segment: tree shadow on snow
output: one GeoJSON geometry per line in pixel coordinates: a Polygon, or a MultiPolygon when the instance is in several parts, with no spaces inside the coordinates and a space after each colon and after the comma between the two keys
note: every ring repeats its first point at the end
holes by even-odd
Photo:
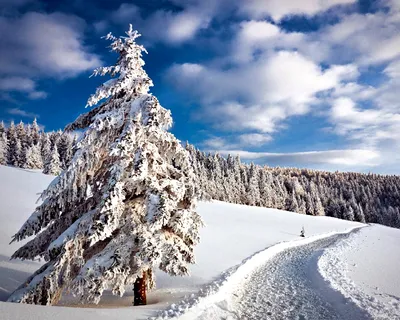
{"type": "Polygon", "coordinates": [[[7,268],[3,267],[0,267],[0,301],[6,301],[12,292],[25,280],[30,276],[30,273],[25,272],[17,270],[7,268]]]}
{"type": "Polygon", "coordinates": [[[0,301],[6,301],[12,292],[31,275],[31,273],[19,270],[17,269],[21,269],[21,266],[24,265],[31,267],[31,263],[36,265],[34,262],[25,261],[11,260],[8,256],[0,255],[0,301]],[[3,266],[1,265],[2,261],[7,263],[7,267],[3,266]],[[19,265],[14,270],[11,265],[19,265]],[[10,265],[11,267],[8,267],[10,265]]]}

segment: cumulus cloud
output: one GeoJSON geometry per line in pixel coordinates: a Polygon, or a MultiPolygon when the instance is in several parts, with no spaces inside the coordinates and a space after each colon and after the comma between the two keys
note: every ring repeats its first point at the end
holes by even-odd
{"type": "Polygon", "coordinates": [[[332,93],[332,97],[347,97],[353,100],[359,101],[372,99],[377,93],[377,89],[370,85],[363,85],[356,82],[349,82],[345,83],[342,83],[335,87],[332,93]]]}
{"type": "Polygon", "coordinates": [[[173,42],[181,42],[192,39],[197,32],[199,30],[207,27],[209,23],[209,19],[207,17],[203,17],[198,15],[194,12],[183,12],[178,14],[172,18],[168,27],[167,34],[168,39],[173,42]]]}
{"type": "Polygon", "coordinates": [[[358,108],[352,99],[345,98],[340,98],[335,101],[332,107],[331,116],[331,120],[334,124],[334,128],[337,134],[344,136],[355,145],[380,150],[384,153],[391,151],[400,150],[400,114],[398,112],[392,112],[388,110],[376,108],[372,109],[366,109],[358,108]]]}
{"type": "Polygon", "coordinates": [[[4,92],[25,92],[30,99],[46,98],[46,93],[36,89],[37,85],[33,79],[50,77],[63,78],[75,76],[80,73],[97,67],[100,63],[99,57],[88,50],[83,43],[83,33],[86,23],[81,19],[74,16],[58,13],[47,14],[34,12],[29,12],[17,18],[0,17],[0,28],[2,32],[2,44],[0,48],[0,90],[4,92]]]}
{"type": "Polygon", "coordinates": [[[395,61],[394,61],[388,65],[387,66],[384,70],[384,73],[393,79],[396,78],[400,78],[400,59],[395,61]]]}
{"type": "Polygon", "coordinates": [[[286,0],[249,0],[242,2],[241,10],[253,18],[263,18],[270,15],[274,21],[279,21],[284,17],[290,15],[313,15],[319,12],[324,11],[334,6],[341,5],[346,5],[356,3],[356,0],[304,0],[300,1],[286,0]]]}
{"type": "MultiPolygon", "coordinates": [[[[284,31],[277,22],[288,15],[300,14],[313,15],[342,4],[352,4],[356,1],[301,1],[253,1],[241,2],[241,13],[246,12],[252,20],[237,22],[233,27],[235,34],[225,47],[223,56],[201,63],[185,63],[173,65],[167,72],[167,79],[176,87],[200,105],[201,109],[196,111],[198,119],[211,123],[215,129],[223,133],[224,138],[214,138],[206,144],[209,148],[221,150],[251,150],[253,146],[240,143],[240,137],[248,132],[274,137],[274,133],[285,128],[286,120],[292,117],[310,114],[322,118],[324,123],[330,122],[332,127],[325,133],[337,135],[350,150],[373,150],[374,155],[380,154],[382,163],[389,163],[400,150],[399,118],[400,102],[397,94],[400,90],[400,7],[395,0],[383,0],[379,2],[388,8],[367,14],[355,13],[348,14],[344,11],[336,10],[338,21],[307,33],[284,31]],[[265,20],[265,16],[272,16],[273,22],[265,20]],[[226,138],[227,131],[230,136],[226,138]]],[[[253,145],[259,147],[263,142],[253,145]]]]}
{"type": "Polygon", "coordinates": [[[389,61],[400,56],[400,37],[399,33],[400,25],[400,14],[394,13],[377,12],[379,13],[365,15],[359,14],[355,14],[345,17],[337,24],[328,27],[317,36],[320,40],[324,39],[332,48],[329,58],[332,59],[340,53],[342,59],[356,60],[362,64],[375,64],[389,61]]]}
{"type": "Polygon", "coordinates": [[[98,56],[89,52],[87,48],[83,45],[83,31],[86,23],[81,19],[76,17],[59,13],[46,14],[33,12],[30,12],[17,19],[0,17],[0,26],[3,35],[2,44],[0,51],[0,72],[4,74],[36,74],[61,77],[67,77],[76,75],[83,71],[90,70],[99,65],[100,61],[98,56]]]}
{"type": "MultiPolygon", "coordinates": [[[[129,23],[134,23],[136,29],[140,29],[142,34],[148,39],[152,41],[158,41],[173,44],[178,44],[193,39],[200,30],[207,28],[212,18],[212,13],[215,6],[211,1],[191,1],[179,5],[183,5],[183,10],[179,11],[166,10],[162,9],[154,11],[149,15],[145,15],[142,9],[137,5],[129,3],[124,3],[116,10],[111,15],[111,20],[115,23],[125,25],[129,23]]],[[[103,26],[98,21],[97,26],[103,26]]]]}
{"type": "Polygon", "coordinates": [[[259,57],[257,61],[247,64],[239,64],[228,70],[221,68],[188,63],[174,66],[170,68],[167,74],[168,79],[180,90],[189,91],[203,104],[203,110],[215,125],[228,130],[235,130],[252,129],[265,133],[274,132],[278,123],[288,117],[307,113],[312,105],[318,101],[317,94],[334,88],[342,82],[352,79],[358,75],[357,69],[354,65],[336,66],[323,70],[316,63],[295,52],[281,51],[259,57]]]}
{"type": "MultiPolygon", "coordinates": [[[[343,15],[337,23],[329,25],[314,32],[303,33],[283,31],[273,24],[264,20],[256,20],[244,21],[239,24],[237,35],[232,43],[232,53],[236,60],[244,62],[252,60],[259,52],[272,51],[277,49],[295,50],[317,63],[334,64],[356,63],[362,66],[375,65],[389,62],[400,56],[400,36],[398,31],[400,27],[400,9],[391,4],[391,11],[379,11],[372,14],[357,14],[343,15]]],[[[386,2],[389,6],[391,2],[386,2]]]]}

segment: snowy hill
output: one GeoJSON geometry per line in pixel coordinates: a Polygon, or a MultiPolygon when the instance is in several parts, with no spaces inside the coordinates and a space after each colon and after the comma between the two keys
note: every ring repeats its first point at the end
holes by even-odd
{"type": "MultiPolygon", "coordinates": [[[[251,272],[267,255],[253,255],[258,252],[271,252],[271,249],[280,250],[278,246],[265,251],[268,247],[284,242],[284,246],[288,247],[300,244],[299,240],[306,243],[332,233],[345,232],[362,224],[326,217],[314,217],[273,209],[250,207],[219,202],[200,202],[198,210],[206,224],[201,233],[201,242],[196,249],[197,264],[192,267],[190,277],[171,277],[161,272],[157,273],[157,289],[149,295],[149,305],[144,307],[130,307],[133,299],[129,289],[123,298],[105,295],[97,309],[56,307],[29,306],[0,302],[1,319],[25,319],[28,312],[31,319],[52,319],[56,314],[58,319],[69,319],[73,311],[74,319],[142,319],[156,315],[158,310],[166,309],[172,302],[178,306],[170,308],[170,316],[180,314],[182,310],[175,311],[180,306],[179,302],[186,295],[193,295],[183,308],[197,304],[203,296],[217,292],[223,283],[232,283],[233,275],[237,277],[244,272],[251,272]],[[306,239],[299,238],[300,230],[304,226],[306,233],[306,239]],[[242,261],[252,256],[252,260],[242,261]],[[202,287],[204,292],[198,294],[202,287]]],[[[51,182],[52,177],[37,172],[0,166],[0,301],[5,301],[10,293],[31,273],[39,266],[40,262],[9,261],[9,257],[20,244],[8,245],[11,237],[33,210],[39,193],[51,182]]],[[[389,270],[380,292],[386,291],[386,283],[391,283],[390,295],[400,297],[393,285],[393,277],[400,264],[398,249],[389,260],[379,258],[380,264],[364,264],[360,261],[350,262],[354,265],[360,264],[365,272],[376,273],[376,268],[389,270]]],[[[364,230],[375,230],[380,234],[379,241],[369,241],[362,254],[371,254],[382,257],[380,247],[400,243],[400,230],[383,227],[372,227],[364,230]]],[[[342,250],[358,250],[358,246],[363,246],[368,236],[367,231],[363,231],[354,237],[352,244],[342,250]]],[[[60,304],[70,306],[81,307],[70,296],[65,296],[60,304]]],[[[355,280],[355,286],[361,289],[369,285],[368,275],[364,278],[355,280]]],[[[330,263],[334,257],[324,257],[328,262],[324,269],[333,274],[330,263]]],[[[349,277],[353,278],[358,273],[349,267],[349,277]]],[[[347,253],[344,265],[350,261],[354,254],[347,253]]],[[[390,300],[392,309],[396,311],[395,299],[390,300]]],[[[337,253],[342,251],[335,247],[336,259],[340,260],[337,253]]],[[[339,289],[343,287],[345,283],[336,283],[339,289]]],[[[374,285],[379,282],[375,276],[374,285]]]]}

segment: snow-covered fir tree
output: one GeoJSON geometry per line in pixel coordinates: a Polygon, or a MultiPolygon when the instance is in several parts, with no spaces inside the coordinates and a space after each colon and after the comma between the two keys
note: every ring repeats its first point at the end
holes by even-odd
{"type": "Polygon", "coordinates": [[[110,34],[106,38],[112,41],[111,48],[120,55],[116,65],[95,70],[94,75],[110,75],[115,78],[104,83],[88,101],[88,106],[94,106],[104,99],[108,99],[76,120],[68,129],[86,129],[77,146],[77,150],[72,161],[64,172],[52,182],[42,195],[43,202],[14,236],[15,242],[33,235],[37,236],[14,253],[13,258],[31,259],[42,257],[48,262],[34,274],[10,296],[9,301],[25,303],[52,304],[59,299],[62,289],[68,288],[83,300],[97,303],[105,289],[111,288],[114,294],[123,295],[126,286],[131,284],[152,285],[153,271],[156,267],[172,275],[186,275],[189,271],[189,265],[195,262],[193,250],[199,239],[199,228],[203,225],[200,216],[195,212],[196,198],[193,172],[188,153],[168,130],[172,123],[171,113],[159,104],[158,100],[148,92],[153,83],[144,70],[142,56],[144,48],[135,42],[139,34],[130,27],[126,37],[117,38],[110,34]]]}
{"type": "Polygon", "coordinates": [[[62,159],[61,163],[62,169],[66,169],[68,165],[72,159],[73,151],[73,139],[74,139],[72,135],[67,133],[63,133],[65,134],[62,134],[58,144],[58,150],[60,155],[60,159],[62,159]]]}
{"type": "Polygon", "coordinates": [[[6,128],[4,122],[5,121],[0,121],[0,136],[4,133],[6,133],[6,128]]]}
{"type": "Polygon", "coordinates": [[[7,139],[10,140],[16,133],[15,125],[14,121],[11,121],[10,124],[7,129],[7,139]]]}
{"type": "MultiPolygon", "coordinates": [[[[26,156],[25,159],[25,163],[24,167],[28,169],[42,169],[43,167],[43,162],[40,149],[40,146],[36,144],[32,144],[27,150],[26,156]]],[[[58,168],[58,172],[59,174],[59,170],[58,168]]]]}
{"type": "Polygon", "coordinates": [[[23,158],[24,160],[23,154],[23,150],[22,145],[20,141],[16,135],[14,135],[9,141],[9,155],[8,160],[9,158],[9,164],[15,167],[22,167],[23,165],[23,158]]]}
{"type": "Polygon", "coordinates": [[[32,143],[36,145],[40,142],[40,137],[41,137],[40,133],[40,129],[38,123],[37,124],[37,119],[35,118],[31,126],[31,130],[30,132],[32,140],[32,143]]]}
{"type": "Polygon", "coordinates": [[[0,132],[0,165],[6,165],[7,163],[8,145],[7,137],[5,132],[3,131],[4,132],[0,132]]]}
{"type": "Polygon", "coordinates": [[[61,171],[61,164],[60,157],[58,152],[57,145],[54,145],[44,165],[44,168],[43,173],[46,174],[55,175],[59,175],[61,171]]]}
{"type": "Polygon", "coordinates": [[[25,156],[26,158],[26,154],[28,147],[27,134],[25,125],[21,120],[20,122],[16,127],[16,133],[17,141],[19,142],[20,146],[19,145],[17,146],[18,150],[17,149],[18,157],[18,162],[15,162],[13,165],[17,167],[23,167],[26,161],[25,156]]]}
{"type": "Polygon", "coordinates": [[[42,158],[44,161],[45,162],[51,155],[51,151],[52,145],[51,143],[49,134],[42,134],[41,139],[41,152],[42,158]]]}

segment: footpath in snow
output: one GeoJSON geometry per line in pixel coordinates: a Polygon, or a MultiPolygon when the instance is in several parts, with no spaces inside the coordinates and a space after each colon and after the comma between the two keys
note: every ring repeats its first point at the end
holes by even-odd
{"type": "MultiPolygon", "coordinates": [[[[88,309],[69,299],[63,299],[62,304],[81,308],[25,306],[0,302],[0,313],[3,319],[25,319],[28,313],[31,319],[53,319],[56,313],[58,319],[69,319],[73,311],[74,319],[144,319],[157,314],[161,310],[168,308],[173,316],[178,314],[171,304],[178,305],[185,295],[190,299],[199,295],[198,291],[219,287],[226,277],[243,264],[243,260],[278,243],[299,240],[300,229],[304,226],[307,238],[314,236],[346,231],[362,224],[325,217],[313,217],[272,209],[250,207],[219,202],[200,202],[198,210],[206,224],[201,233],[201,244],[195,249],[197,264],[191,267],[191,277],[171,277],[161,272],[157,272],[157,290],[149,294],[149,305],[144,307],[131,307],[132,297],[129,290],[124,298],[114,297],[107,294],[96,309],[88,309]]],[[[34,209],[38,195],[53,178],[36,172],[0,166],[0,269],[0,301],[5,301],[10,293],[31,273],[39,266],[38,262],[9,261],[9,257],[19,244],[8,245],[12,236],[34,209]]]]}
{"type": "Polygon", "coordinates": [[[158,319],[167,319],[171,318],[183,320],[197,319],[201,320],[212,319],[311,319],[319,320],[326,319],[371,319],[366,313],[328,285],[317,271],[317,262],[324,249],[343,239],[348,237],[351,231],[355,232],[360,228],[356,227],[342,233],[333,232],[321,235],[317,235],[306,238],[279,243],[257,253],[247,259],[241,264],[232,268],[223,274],[215,281],[201,290],[198,295],[193,295],[159,314],[158,319]]]}

